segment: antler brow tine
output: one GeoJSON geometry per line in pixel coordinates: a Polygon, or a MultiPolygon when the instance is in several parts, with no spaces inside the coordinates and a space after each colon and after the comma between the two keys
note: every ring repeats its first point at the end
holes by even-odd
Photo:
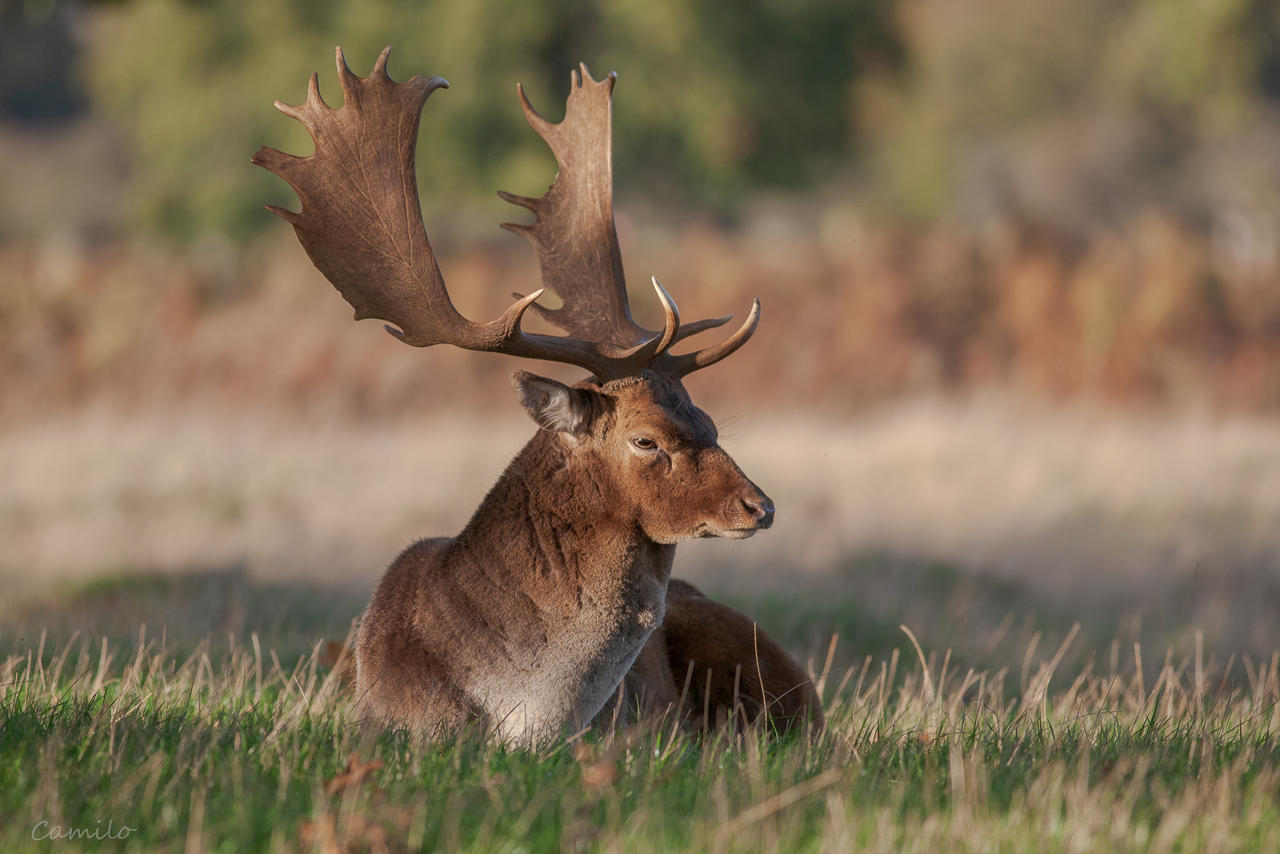
{"type": "MultiPolygon", "coordinates": [[[[728,338],[718,344],[686,354],[663,353],[655,363],[654,368],[681,378],[692,372],[712,365],[735,352],[752,337],[758,325],[761,312],[761,304],[759,298],[755,298],[750,311],[743,324],[728,338]]],[[[725,317],[721,322],[729,320],[725,317]]]]}

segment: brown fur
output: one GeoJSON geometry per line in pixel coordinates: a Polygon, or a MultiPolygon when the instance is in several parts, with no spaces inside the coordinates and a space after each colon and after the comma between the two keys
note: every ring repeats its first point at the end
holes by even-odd
{"type": "MultiPolygon", "coordinates": [[[[674,708],[687,729],[717,729],[731,722],[735,726],[762,724],[780,735],[809,724],[816,731],[825,726],[821,703],[806,671],[746,615],[709,598],[688,582],[672,578],[667,589],[665,622],[651,636],[625,678],[620,695],[630,714],[645,718],[674,708]]],[[[596,723],[609,724],[615,716],[613,701],[601,711],[596,723]]]]}
{"type": "Polygon", "coordinates": [[[763,722],[776,732],[785,733],[808,722],[821,729],[824,722],[821,703],[807,672],[749,617],[728,606],[709,599],[690,583],[674,580],[669,585],[662,639],[672,674],[681,686],[689,680],[684,711],[702,726],[717,726],[736,716],[733,724],[763,722]]]}
{"type": "MultiPolygon", "coordinates": [[[[630,671],[633,689],[660,703],[672,703],[675,678],[683,680],[688,660],[714,667],[710,703],[732,705],[720,671],[730,663],[752,665],[750,621],[678,582],[667,592],[676,541],[701,536],[747,537],[772,522],[772,504],[717,444],[714,423],[692,404],[678,380],[645,371],[640,377],[570,388],[526,373],[514,378],[523,403],[543,429],[521,450],[457,538],[425,540],[410,547],[391,565],[365,613],[356,640],[356,699],[368,719],[428,730],[452,730],[474,720],[512,741],[539,741],[591,722],[630,671]],[[665,641],[641,655],[666,618],[665,641]],[[715,625],[729,633],[713,643],[715,625]],[[668,662],[663,668],[660,644],[666,643],[668,662]]],[[[769,708],[792,717],[793,676],[802,672],[771,641],[761,643],[768,695],[784,695],[769,708]]],[[[740,685],[744,698],[760,694],[740,685]]]]}

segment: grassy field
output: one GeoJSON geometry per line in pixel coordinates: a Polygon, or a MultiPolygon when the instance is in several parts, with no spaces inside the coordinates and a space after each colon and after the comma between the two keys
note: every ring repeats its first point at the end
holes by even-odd
{"type": "MultiPolygon", "coordinates": [[[[339,627],[346,602],[338,593],[296,585],[256,585],[241,573],[101,580],[64,593],[61,602],[11,620],[0,643],[0,847],[7,851],[62,849],[185,850],[722,850],[1027,851],[1275,850],[1280,843],[1280,657],[1221,661],[1198,650],[1183,660],[1135,647],[1088,652],[1085,665],[1066,669],[1075,630],[1058,646],[994,651],[1017,665],[977,671],[946,652],[921,650],[904,631],[857,621],[815,664],[830,723],[821,738],[772,741],[757,731],[738,738],[675,732],[668,721],[596,732],[537,751],[509,750],[472,733],[445,744],[418,744],[405,732],[370,734],[352,723],[344,690],[318,665],[309,641],[339,627]],[[162,639],[130,625],[129,615],[161,608],[175,617],[162,639]],[[240,607],[240,621],[262,631],[224,634],[227,608],[240,607]],[[102,636],[68,636],[91,613],[102,636]]],[[[794,650],[809,641],[784,624],[776,629],[794,650]]]]}
{"type": "Polygon", "coordinates": [[[418,745],[405,733],[367,734],[351,722],[348,700],[314,659],[318,643],[346,635],[387,560],[414,536],[455,531],[531,428],[522,418],[441,418],[285,420],[258,413],[82,410],[75,417],[32,419],[0,431],[0,577],[9,593],[0,604],[0,850],[407,850],[834,850],[928,851],[1275,850],[1280,844],[1280,602],[1275,555],[1280,554],[1280,436],[1269,422],[1239,418],[1123,416],[980,400],[908,403],[840,421],[721,418],[727,448],[779,503],[778,525],[748,543],[700,543],[681,548],[676,571],[751,614],[819,677],[830,726],[814,743],[676,733],[667,722],[591,734],[535,752],[507,750],[470,733],[449,744],[418,745]]]}

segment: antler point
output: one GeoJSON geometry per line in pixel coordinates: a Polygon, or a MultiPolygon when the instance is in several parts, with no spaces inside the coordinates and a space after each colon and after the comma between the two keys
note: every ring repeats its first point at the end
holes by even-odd
{"type": "Polygon", "coordinates": [[[387,70],[387,64],[392,45],[386,45],[377,58],[373,67],[372,74],[376,74],[380,73],[389,80],[390,76],[387,70]]]}
{"type": "Polygon", "coordinates": [[[269,204],[264,206],[266,210],[278,216],[292,224],[297,224],[300,218],[300,214],[290,210],[274,205],[269,204]]]}
{"type": "Polygon", "coordinates": [[[349,66],[346,60],[341,46],[335,47],[335,63],[338,76],[344,95],[344,102],[351,100],[352,94],[354,90],[354,84],[358,79],[349,66]]]}
{"type": "Polygon", "coordinates": [[[307,104],[317,107],[327,107],[319,91],[318,77],[318,73],[313,72],[310,77],[308,83],[308,87],[307,104]]]}
{"type": "Polygon", "coordinates": [[[496,192],[501,199],[507,202],[527,209],[536,213],[538,209],[538,203],[542,200],[515,194],[502,190],[496,192]]]}
{"type": "Polygon", "coordinates": [[[529,238],[532,233],[532,228],[527,225],[516,223],[501,223],[499,227],[510,232],[529,238]]]}
{"type": "Polygon", "coordinates": [[[539,135],[545,137],[550,128],[550,124],[540,115],[530,102],[523,84],[519,82],[516,85],[518,97],[523,111],[527,121],[539,135]]]}
{"type": "Polygon", "coordinates": [[[678,316],[678,310],[674,300],[659,281],[656,276],[651,276],[651,280],[660,301],[663,305],[665,309],[669,309],[678,316]]]}

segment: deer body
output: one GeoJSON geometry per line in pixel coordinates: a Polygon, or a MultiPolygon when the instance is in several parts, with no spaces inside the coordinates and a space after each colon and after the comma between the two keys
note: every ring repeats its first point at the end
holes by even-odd
{"type": "Polygon", "coordinates": [[[336,59],[345,105],[336,111],[323,103],[313,74],[305,104],[276,106],[308,127],[316,153],[300,158],[264,147],[252,159],[289,182],[303,203],[301,212],[270,208],[291,223],[312,261],[362,317],[382,317],[395,337],[417,347],[446,343],[468,349],[577,365],[593,375],[572,387],[522,371],[513,376],[517,397],[541,430],[513,461],[457,538],[421,540],[392,563],[363,617],[355,648],[357,701],[366,719],[443,732],[477,721],[510,742],[538,742],[589,723],[619,691],[660,711],[685,693],[675,684],[701,667],[706,675],[694,694],[736,716],[741,689],[757,684],[758,712],[785,727],[803,719],[821,720],[820,705],[805,673],[743,615],[710,601],[688,585],[669,584],[676,542],[697,537],[746,538],[772,524],[774,505],[719,446],[714,422],[690,401],[681,379],[732,354],[754,334],[761,312],[758,299],[738,331],[716,345],[677,355],[670,348],[690,336],[722,325],[729,317],[682,324],[674,302],[654,278],[665,322],[655,334],[631,318],[612,211],[610,114],[614,75],[594,82],[583,65],[575,75],[562,123],[542,119],[519,88],[526,119],[554,152],[561,172],[542,198],[500,195],[535,214],[534,223],[503,225],[530,240],[545,286],[563,297],[563,307],[549,311],[536,303],[543,290],[519,297],[500,318],[480,325],[465,318],[453,306],[422,223],[414,164],[420,114],[430,94],[449,85],[438,77],[393,82],[386,71],[388,48],[364,79],[351,74],[339,49],[336,59]],[[521,318],[530,309],[570,334],[553,336],[525,333],[521,318]]]}
{"type": "Polygon", "coordinates": [[[356,645],[357,695],[371,712],[422,727],[434,724],[441,712],[416,697],[414,653],[406,666],[406,646],[436,652],[436,689],[454,701],[447,717],[480,718],[508,739],[541,738],[588,724],[617,689],[653,632],[662,624],[676,541],[696,536],[750,534],[772,523],[772,503],[718,446],[713,422],[691,403],[679,382],[646,372],[639,377],[569,388],[529,373],[515,376],[520,396],[542,428],[513,461],[456,539],[427,541],[411,547],[392,566],[364,617],[356,645]]]}
{"type": "Polygon", "coordinates": [[[663,615],[674,547],[653,542],[629,520],[610,517],[609,487],[590,479],[591,467],[570,461],[554,436],[540,432],[514,460],[458,538],[423,541],[409,548],[392,564],[363,618],[357,641],[357,695],[374,716],[384,711],[397,722],[423,728],[477,718],[509,739],[547,736],[588,723],[613,693],[663,615]],[[437,666],[453,708],[436,709],[420,689],[421,673],[397,645],[450,652],[437,666]]]}

